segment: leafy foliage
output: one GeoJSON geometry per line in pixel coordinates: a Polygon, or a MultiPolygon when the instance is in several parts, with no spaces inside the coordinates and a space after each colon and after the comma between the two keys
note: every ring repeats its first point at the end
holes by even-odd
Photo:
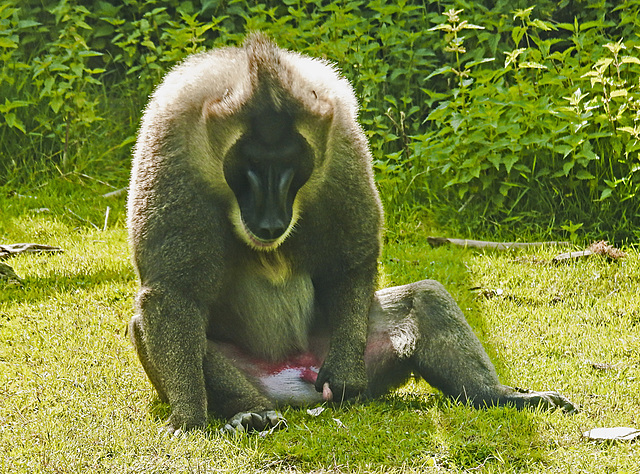
{"type": "Polygon", "coordinates": [[[57,169],[62,173],[92,171],[109,180],[125,180],[129,151],[145,99],[169,68],[189,54],[225,44],[238,44],[248,30],[264,30],[282,46],[335,61],[355,86],[362,106],[361,119],[370,139],[378,181],[389,210],[404,209],[435,215],[441,225],[450,225],[462,232],[510,232],[502,224],[514,222],[553,232],[578,224],[580,231],[614,240],[635,237],[638,219],[640,104],[639,0],[560,1],[540,0],[535,8],[522,1],[434,1],[343,0],[335,2],[294,0],[253,2],[243,0],[157,1],[149,0],[40,0],[9,0],[0,5],[0,137],[0,169],[12,186],[57,169]]]}
{"type": "MultiPolygon", "coordinates": [[[[447,31],[449,44],[445,51],[455,52],[455,67],[444,67],[431,74],[448,74],[456,87],[439,95],[438,104],[426,118],[431,125],[429,132],[414,137],[412,151],[420,160],[420,167],[441,172],[440,182],[450,199],[478,203],[469,207],[491,219],[522,218],[529,215],[514,216],[516,210],[526,210],[544,215],[563,216],[565,220],[590,218],[595,221],[613,214],[624,222],[637,220],[640,210],[636,201],[639,164],[638,122],[640,118],[640,55],[632,41],[627,44],[621,40],[598,45],[596,32],[604,26],[604,22],[577,23],[557,23],[532,19],[533,7],[516,11],[513,17],[517,24],[511,29],[512,49],[504,52],[504,67],[495,67],[496,58],[471,58],[461,65],[460,54],[466,51],[455,33],[470,26],[458,16],[462,11],[450,11],[446,21],[435,28],[447,31]]],[[[433,186],[438,180],[427,177],[423,186],[433,186]]],[[[596,229],[600,222],[590,222],[590,230],[596,229]]],[[[598,231],[623,231],[614,227],[598,231]]]]}

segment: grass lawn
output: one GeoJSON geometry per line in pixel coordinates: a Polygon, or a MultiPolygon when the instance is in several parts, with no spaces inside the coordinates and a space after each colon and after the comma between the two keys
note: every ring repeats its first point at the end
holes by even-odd
{"type": "Polygon", "coordinates": [[[482,472],[639,473],[640,448],[638,442],[598,443],[583,439],[582,433],[594,427],[640,426],[640,255],[635,248],[626,248],[627,258],[613,262],[597,257],[560,264],[549,263],[558,248],[495,253],[446,248],[430,249],[424,235],[410,235],[402,241],[387,243],[381,264],[385,286],[427,278],[439,279],[456,298],[493,359],[504,382],[531,389],[556,389],[581,406],[579,415],[492,408],[480,411],[450,402],[422,382],[413,382],[380,401],[329,407],[315,418],[303,410],[285,409],[289,429],[266,436],[227,437],[217,433],[222,421],[213,419],[208,429],[173,439],[158,433],[169,411],[159,402],[133,351],[126,330],[137,285],[129,260],[124,222],[124,197],[104,199],[105,187],[78,177],[15,195],[0,189],[0,244],[32,242],[63,247],[64,253],[52,255],[20,255],[7,261],[24,280],[24,285],[0,284],[0,472],[92,472],[482,472]],[[107,228],[103,231],[106,206],[111,207],[107,228]]]}

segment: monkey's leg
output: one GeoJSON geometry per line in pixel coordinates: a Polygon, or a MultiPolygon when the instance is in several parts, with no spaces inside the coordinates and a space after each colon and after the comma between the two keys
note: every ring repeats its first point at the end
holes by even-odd
{"type": "Polygon", "coordinates": [[[255,388],[252,383],[206,340],[204,325],[200,323],[200,314],[195,304],[184,298],[149,288],[142,288],[138,300],[141,313],[133,317],[130,323],[130,333],[143,367],[162,401],[170,404],[172,412],[165,429],[169,432],[205,426],[207,417],[207,409],[219,416],[230,418],[229,431],[260,430],[273,427],[283,422],[282,417],[271,409],[272,403],[255,388]]]}
{"type": "Polygon", "coordinates": [[[376,301],[371,313],[370,337],[385,335],[397,359],[393,358],[389,354],[374,356],[378,351],[368,349],[368,371],[372,379],[369,391],[374,395],[402,380],[410,369],[449,397],[472,403],[475,407],[512,404],[518,408],[538,405],[549,408],[561,408],[568,412],[576,411],[577,407],[557,392],[521,392],[500,383],[495,368],[455,302],[441,284],[430,279],[408,285],[382,290],[376,293],[376,301]]]}
{"type": "Polygon", "coordinates": [[[286,420],[277,412],[273,408],[273,403],[258,390],[251,379],[245,375],[249,373],[232,364],[215,343],[209,341],[204,362],[204,374],[209,408],[215,415],[229,419],[229,422],[225,425],[224,430],[230,433],[249,431],[262,431],[266,429],[286,427],[286,420]]]}
{"type": "Polygon", "coordinates": [[[162,400],[170,403],[172,412],[167,423],[166,430],[171,433],[181,429],[188,429],[206,425],[207,403],[203,371],[203,363],[206,347],[204,319],[196,303],[181,295],[162,288],[143,286],[138,295],[139,315],[134,317],[131,322],[131,335],[141,361],[144,368],[162,400]]]}

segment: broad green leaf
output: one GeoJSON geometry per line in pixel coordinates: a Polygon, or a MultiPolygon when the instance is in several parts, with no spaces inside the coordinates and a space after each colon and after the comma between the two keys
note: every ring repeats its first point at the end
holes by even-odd
{"type": "Polygon", "coordinates": [[[479,60],[468,62],[465,66],[466,69],[469,69],[476,65],[494,61],[496,59],[494,58],[485,58],[479,60]]]}
{"type": "Polygon", "coordinates": [[[527,61],[522,61],[519,66],[522,68],[542,69],[547,69],[547,67],[539,63],[535,62],[527,61]]]}
{"type": "Polygon", "coordinates": [[[453,31],[453,29],[452,25],[445,23],[441,24],[439,24],[433,27],[428,29],[427,31],[434,31],[441,30],[449,32],[453,31]]]}
{"type": "Polygon", "coordinates": [[[516,46],[518,46],[523,37],[526,32],[526,28],[524,28],[520,26],[514,26],[511,34],[512,38],[513,41],[516,46]]]}
{"type": "Polygon", "coordinates": [[[17,117],[14,113],[9,113],[5,115],[4,116],[5,120],[7,124],[10,127],[18,129],[24,133],[26,133],[25,127],[22,121],[19,119],[17,117]]]}
{"type": "Polygon", "coordinates": [[[21,20],[17,22],[17,27],[20,29],[28,28],[41,25],[41,23],[33,20],[21,20]]]}
{"type": "Polygon", "coordinates": [[[621,63],[629,63],[640,64],[640,59],[632,56],[622,56],[621,61],[621,63]]]}
{"type": "Polygon", "coordinates": [[[487,157],[487,160],[491,163],[492,163],[496,170],[499,170],[502,160],[500,155],[493,153],[487,157]]]}
{"type": "Polygon", "coordinates": [[[604,189],[601,194],[600,199],[601,200],[607,199],[612,194],[613,190],[613,189],[608,187],[604,189]]]}
{"type": "Polygon", "coordinates": [[[514,13],[513,19],[519,19],[521,20],[528,19],[533,10],[534,10],[535,6],[532,6],[525,9],[516,9],[514,13]]]}
{"type": "Polygon", "coordinates": [[[589,172],[585,170],[581,170],[576,173],[576,177],[581,180],[588,180],[596,178],[589,172]]]}
{"type": "Polygon", "coordinates": [[[55,97],[53,98],[52,98],[49,104],[52,110],[56,113],[59,111],[63,104],[63,99],[60,97],[55,97]]]}
{"type": "Polygon", "coordinates": [[[506,168],[507,173],[511,173],[510,172],[514,164],[519,160],[518,156],[512,155],[511,156],[504,159],[503,158],[503,162],[506,168]]]}
{"type": "Polygon", "coordinates": [[[553,148],[554,151],[561,154],[565,157],[575,149],[569,145],[563,144],[556,144],[553,148]]]}
{"type": "Polygon", "coordinates": [[[451,124],[453,128],[454,132],[458,132],[457,131],[461,125],[465,120],[462,116],[458,116],[451,119],[451,124]]]}
{"type": "Polygon", "coordinates": [[[451,66],[444,66],[434,71],[429,75],[427,76],[427,80],[435,76],[449,72],[453,71],[452,70],[451,66]]]}
{"type": "Polygon", "coordinates": [[[568,161],[563,164],[563,170],[564,176],[568,176],[569,173],[573,168],[575,164],[575,162],[573,161],[568,161]]]}
{"type": "Polygon", "coordinates": [[[552,24],[548,23],[545,22],[539,19],[538,19],[531,21],[531,25],[536,27],[545,31],[549,31],[553,29],[554,29],[552,24]]]}
{"type": "Polygon", "coordinates": [[[17,48],[19,44],[15,41],[8,37],[0,37],[0,48],[17,48]]]}
{"type": "Polygon", "coordinates": [[[636,135],[640,132],[640,130],[637,130],[631,127],[624,126],[626,127],[618,127],[617,130],[625,132],[635,136],[636,135]]]}

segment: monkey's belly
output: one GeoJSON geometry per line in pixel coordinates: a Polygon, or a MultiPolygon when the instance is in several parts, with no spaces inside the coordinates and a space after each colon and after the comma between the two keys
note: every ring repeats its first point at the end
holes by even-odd
{"type": "Polygon", "coordinates": [[[214,343],[217,348],[230,360],[232,364],[254,381],[261,392],[276,403],[284,405],[304,405],[322,402],[322,393],[316,391],[314,385],[323,359],[316,354],[309,352],[300,352],[277,362],[271,362],[248,355],[232,344],[220,343],[214,343]]]}

